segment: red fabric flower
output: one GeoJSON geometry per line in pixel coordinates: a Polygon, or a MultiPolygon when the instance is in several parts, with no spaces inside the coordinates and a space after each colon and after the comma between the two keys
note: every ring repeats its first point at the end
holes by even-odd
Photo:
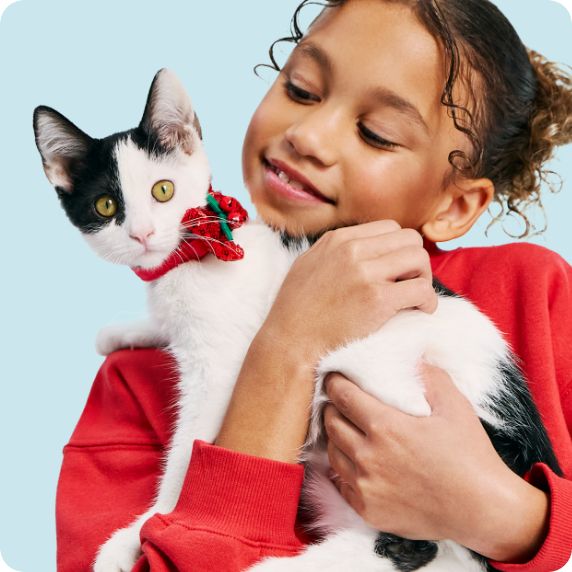
{"type": "Polygon", "coordinates": [[[211,252],[219,259],[225,261],[238,260],[244,258],[244,250],[231,239],[231,230],[238,228],[248,220],[248,214],[237,199],[223,195],[222,193],[213,191],[211,187],[207,193],[217,201],[212,208],[207,200],[207,205],[188,209],[180,222],[186,231],[179,245],[162,264],[155,268],[147,269],[138,266],[132,269],[143,281],[152,281],[162,276],[180,264],[193,260],[198,261],[211,252]]]}

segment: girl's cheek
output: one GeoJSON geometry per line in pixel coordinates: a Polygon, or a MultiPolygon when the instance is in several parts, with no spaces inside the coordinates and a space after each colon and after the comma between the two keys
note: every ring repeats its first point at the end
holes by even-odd
{"type": "Polygon", "coordinates": [[[257,109],[251,119],[246,133],[244,147],[245,153],[254,152],[258,154],[267,145],[272,134],[272,127],[273,123],[272,119],[273,115],[263,101],[257,109]]]}

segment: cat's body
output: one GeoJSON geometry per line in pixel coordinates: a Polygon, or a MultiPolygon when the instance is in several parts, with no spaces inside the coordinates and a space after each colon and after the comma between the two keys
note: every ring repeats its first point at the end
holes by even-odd
{"type": "MultiPolygon", "coordinates": [[[[557,470],[557,464],[538,415],[501,335],[489,320],[466,301],[439,287],[439,307],[432,316],[419,311],[401,312],[368,338],[350,343],[323,358],[317,368],[317,382],[310,435],[304,454],[309,474],[304,490],[305,502],[316,515],[316,525],[326,540],[291,559],[270,559],[255,566],[256,571],[373,570],[423,570],[450,571],[487,569],[484,561],[454,543],[414,543],[374,531],[343,501],[328,477],[328,464],[320,414],[325,400],[322,385],[325,374],[338,370],[370,393],[389,404],[415,416],[431,414],[416,367],[421,358],[448,371],[457,386],[471,402],[495,443],[503,443],[505,460],[521,475],[536,461],[543,460],[557,470]]],[[[188,465],[193,439],[215,440],[248,346],[264,319],[289,268],[304,247],[286,248],[278,233],[261,224],[253,222],[233,231],[233,238],[245,251],[244,259],[227,263],[209,255],[200,262],[183,263],[149,285],[150,324],[106,329],[97,342],[104,353],[120,346],[165,342],[176,359],[180,374],[177,422],[156,499],[149,499],[150,509],[129,527],[116,532],[101,548],[95,564],[96,572],[130,570],[139,552],[139,526],[152,514],[170,512],[176,503],[188,465]]],[[[185,209],[202,205],[210,180],[208,165],[196,128],[196,119],[182,89],[171,75],[162,71],[155,79],[140,128],[115,138],[109,154],[114,176],[102,177],[93,176],[94,154],[100,158],[98,143],[70,127],[48,107],[35,115],[36,138],[50,180],[56,186],[68,214],[98,253],[131,265],[157,266],[183,236],[178,224],[185,209]],[[113,218],[78,223],[71,212],[90,202],[73,198],[78,189],[87,189],[92,203],[99,195],[95,188],[103,181],[112,181],[117,209],[113,218]],[[168,177],[180,191],[173,199],[160,206],[141,198],[147,188],[168,177]],[[73,160],[61,160],[62,148],[66,147],[73,160]],[[80,166],[76,173],[69,169],[70,162],[80,166]]]]}

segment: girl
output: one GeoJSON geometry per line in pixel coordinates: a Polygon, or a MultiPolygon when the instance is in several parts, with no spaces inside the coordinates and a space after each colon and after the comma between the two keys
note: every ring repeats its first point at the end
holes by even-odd
{"type": "MultiPolygon", "coordinates": [[[[293,265],[266,321],[251,346],[216,445],[197,442],[178,504],[172,514],[152,517],[142,531],[143,554],[134,570],[242,570],[266,555],[293,556],[305,542],[295,525],[302,473],[295,456],[304,440],[313,381],[312,370],[320,355],[349,338],[366,336],[402,308],[435,309],[432,275],[472,300],[498,324],[521,360],[565,475],[572,474],[570,355],[571,268],[554,253],[527,245],[442,252],[434,244],[464,235],[494,200],[527,220],[522,208],[538,198],[542,167],[555,146],[572,140],[570,77],[537,54],[528,53],[505,18],[486,0],[348,0],[331,2],[303,37],[294,27],[297,46],[252,119],[243,148],[244,179],[260,215],[294,239],[303,233],[321,239],[293,265]]],[[[452,539],[488,557],[498,570],[547,571],[564,566],[572,549],[572,484],[538,464],[523,481],[508,470],[492,448],[475,415],[444,372],[425,369],[432,417],[413,419],[369,398],[340,376],[330,377],[328,390],[333,403],[327,415],[331,459],[343,496],[368,522],[383,530],[413,539],[452,539]]],[[[88,404],[66,451],[58,493],[59,569],[87,570],[99,544],[146,506],[157,477],[160,449],[168,442],[171,362],[160,351],[148,349],[110,355],[97,376],[88,404]]]]}

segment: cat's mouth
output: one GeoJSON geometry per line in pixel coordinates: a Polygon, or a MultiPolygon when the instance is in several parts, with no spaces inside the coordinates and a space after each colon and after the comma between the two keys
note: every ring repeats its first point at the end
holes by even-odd
{"type": "Polygon", "coordinates": [[[152,250],[148,250],[136,256],[134,263],[130,266],[138,266],[144,268],[152,268],[161,264],[168,257],[170,253],[165,253],[164,251],[152,250]]]}
{"type": "Polygon", "coordinates": [[[140,248],[138,252],[134,255],[133,260],[130,266],[140,267],[149,269],[161,265],[177,248],[180,243],[180,239],[168,245],[139,244],[140,248]]]}

